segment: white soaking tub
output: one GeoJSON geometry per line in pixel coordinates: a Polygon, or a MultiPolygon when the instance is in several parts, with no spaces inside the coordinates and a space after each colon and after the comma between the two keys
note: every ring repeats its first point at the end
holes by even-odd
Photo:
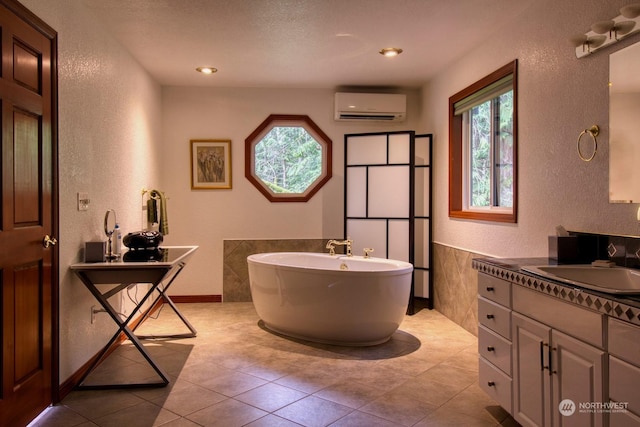
{"type": "Polygon", "coordinates": [[[284,252],[255,254],[248,257],[248,261],[251,295],[257,312],[266,327],[276,332],[296,338],[335,345],[363,346],[380,344],[388,340],[402,322],[408,306],[413,267],[410,263],[379,258],[349,257],[342,255],[332,256],[328,254],[284,252]]]}

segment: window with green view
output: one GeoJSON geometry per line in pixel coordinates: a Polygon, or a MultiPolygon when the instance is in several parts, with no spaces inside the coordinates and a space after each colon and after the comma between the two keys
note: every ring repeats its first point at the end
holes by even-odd
{"type": "Polygon", "coordinates": [[[469,207],[513,207],[513,90],[509,91],[472,108],[466,114],[470,117],[466,120],[468,124],[469,162],[470,166],[468,178],[469,188],[469,207]]]}
{"type": "Polygon", "coordinates": [[[282,127],[278,126],[271,129],[255,146],[255,173],[274,193],[304,193],[310,185],[316,181],[322,172],[322,147],[304,127],[282,127]]]}
{"type": "Polygon", "coordinates": [[[456,218],[517,223],[517,62],[515,60],[449,97],[449,216],[456,218]]]}

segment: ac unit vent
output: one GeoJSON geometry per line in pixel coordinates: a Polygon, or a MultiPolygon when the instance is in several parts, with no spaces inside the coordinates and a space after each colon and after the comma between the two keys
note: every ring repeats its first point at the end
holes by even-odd
{"type": "Polygon", "coordinates": [[[397,116],[395,115],[381,114],[383,115],[363,114],[351,114],[341,113],[338,120],[374,120],[389,121],[393,121],[397,120],[397,116]]]}
{"type": "Polygon", "coordinates": [[[406,95],[402,94],[383,94],[361,93],[335,93],[335,107],[334,116],[335,120],[344,121],[404,121],[406,117],[406,95]]]}

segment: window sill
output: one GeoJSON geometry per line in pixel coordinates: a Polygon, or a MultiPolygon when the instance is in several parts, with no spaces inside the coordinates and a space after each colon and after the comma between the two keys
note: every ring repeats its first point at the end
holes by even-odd
{"type": "Polygon", "coordinates": [[[517,223],[517,218],[515,212],[507,212],[509,213],[501,212],[491,212],[460,210],[453,210],[449,209],[449,217],[451,218],[468,219],[475,220],[496,222],[511,223],[517,223]]]}

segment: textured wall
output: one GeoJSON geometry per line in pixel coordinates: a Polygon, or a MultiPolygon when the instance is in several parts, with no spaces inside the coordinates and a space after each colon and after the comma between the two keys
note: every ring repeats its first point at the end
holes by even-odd
{"type": "MultiPolygon", "coordinates": [[[[115,209],[123,232],[141,228],[140,204],[142,187],[157,186],[159,178],[160,153],[159,148],[161,90],[119,44],[101,30],[100,26],[77,0],[59,0],[52,2],[33,0],[21,0],[23,4],[58,32],[59,62],[59,118],[60,254],[60,380],[64,381],[100,349],[115,331],[115,325],[106,314],[99,315],[95,324],[90,324],[90,308],[98,303],[67,266],[80,260],[85,241],[104,239],[103,220],[106,209],[115,209]],[[76,195],[79,191],[88,192],[91,202],[89,211],[79,212],[76,207],[76,195]]],[[[113,301],[123,312],[130,309],[126,301],[113,301]]]]}
{"type": "Polygon", "coordinates": [[[166,191],[171,198],[169,204],[172,232],[166,241],[172,244],[197,244],[200,248],[176,285],[168,292],[177,295],[199,295],[222,294],[223,270],[223,239],[325,239],[343,234],[344,134],[368,132],[414,129],[418,127],[419,107],[419,91],[407,92],[408,116],[407,122],[387,123],[335,122],[333,118],[334,91],[330,89],[163,87],[163,156],[162,167],[166,191]],[[245,139],[270,114],[307,114],[333,141],[333,177],[306,203],[270,203],[245,177],[245,139]],[[233,188],[229,190],[190,190],[189,139],[208,139],[230,139],[232,143],[232,156],[233,188]]]}
{"type": "Polygon", "coordinates": [[[592,23],[617,16],[620,6],[633,2],[625,0],[548,0],[533,3],[518,20],[503,23],[491,39],[479,41],[476,47],[423,88],[423,130],[434,133],[434,239],[442,244],[501,257],[526,256],[547,256],[547,235],[553,234],[556,225],[563,224],[567,229],[612,234],[638,234],[639,228],[636,218],[637,205],[608,204],[608,54],[640,38],[640,34],[633,35],[631,39],[582,59],[577,59],[569,40],[572,35],[586,32],[592,23]],[[518,177],[519,218],[517,225],[448,219],[448,97],[509,62],[518,59],[518,104],[519,108],[518,177]],[[593,162],[585,163],[576,154],[576,140],[580,132],[594,124],[600,125],[599,150],[593,162]]]}

